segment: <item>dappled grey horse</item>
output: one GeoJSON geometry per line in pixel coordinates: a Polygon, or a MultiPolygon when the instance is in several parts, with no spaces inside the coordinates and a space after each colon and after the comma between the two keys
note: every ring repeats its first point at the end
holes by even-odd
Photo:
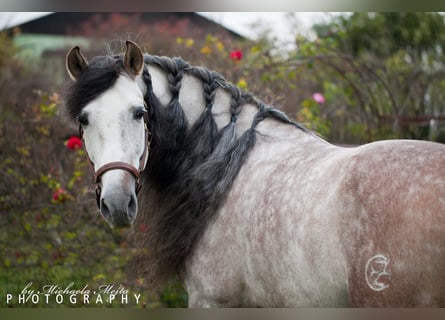
{"type": "Polygon", "coordinates": [[[248,306],[280,307],[287,306],[445,306],[445,146],[436,143],[404,140],[381,141],[354,148],[342,148],[329,144],[280,112],[229,83],[219,74],[202,67],[193,67],[182,59],[144,55],[136,44],[127,40],[125,54],[95,57],[89,63],[75,46],[68,54],[66,64],[72,82],[66,93],[64,109],[71,119],[79,123],[85,146],[96,175],[98,205],[103,216],[112,227],[132,226],[139,212],[137,221],[148,225],[142,244],[147,248],[146,275],[154,283],[161,283],[176,273],[184,282],[191,307],[248,306]]]}

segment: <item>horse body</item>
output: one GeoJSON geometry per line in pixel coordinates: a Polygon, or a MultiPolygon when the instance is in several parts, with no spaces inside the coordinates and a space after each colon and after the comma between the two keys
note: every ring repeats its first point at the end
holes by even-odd
{"type": "MultiPolygon", "coordinates": [[[[153,137],[150,158],[143,174],[143,191],[138,197],[140,216],[150,228],[143,243],[149,248],[150,260],[146,265],[154,278],[177,271],[184,281],[189,297],[189,307],[244,306],[425,306],[445,305],[445,178],[445,147],[435,143],[412,141],[382,141],[354,148],[342,148],[331,145],[249,95],[245,95],[216,74],[202,68],[192,68],[180,60],[144,56],[147,72],[129,62],[141,59],[128,57],[138,50],[129,44],[123,61],[123,70],[133,70],[133,81],[140,87],[149,108],[150,126],[153,137]]],[[[68,65],[87,67],[78,56],[68,56],[68,65]]],[[[113,179],[113,171],[103,174],[103,183],[113,179]]],[[[74,118],[84,106],[73,106],[71,113],[74,118]]],[[[128,190],[130,176],[123,172],[128,190]]]]}
{"type": "Polygon", "coordinates": [[[274,152],[277,141],[273,143],[260,141],[241,170],[224,206],[209,226],[187,265],[188,288],[190,304],[200,306],[239,306],[239,304],[269,306],[356,306],[439,306],[445,303],[443,289],[445,278],[442,266],[445,260],[445,200],[436,196],[442,194],[445,187],[439,173],[445,169],[445,151],[437,145],[418,142],[396,141],[379,142],[356,148],[346,149],[329,146],[314,139],[296,140],[292,138],[286,142],[288,150],[274,152]],[[389,287],[382,291],[370,288],[366,281],[367,262],[379,253],[391,260],[388,269],[390,274],[379,280],[389,287]],[[275,156],[286,160],[277,165],[275,156]],[[255,192],[247,194],[245,189],[254,188],[255,192]],[[424,155],[419,157],[412,156],[420,151],[424,155]],[[438,164],[430,162],[439,159],[438,164]]]}

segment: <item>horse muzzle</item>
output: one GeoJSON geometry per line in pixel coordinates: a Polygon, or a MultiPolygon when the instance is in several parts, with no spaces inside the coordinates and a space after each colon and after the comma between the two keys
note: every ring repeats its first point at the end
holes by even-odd
{"type": "Polygon", "coordinates": [[[134,191],[130,192],[109,190],[105,189],[100,195],[99,204],[99,208],[102,215],[108,223],[112,228],[122,228],[131,227],[135,220],[137,215],[138,205],[136,194],[134,191]]]}
{"type": "Polygon", "coordinates": [[[115,162],[102,166],[96,173],[96,194],[98,206],[102,215],[112,228],[123,228],[132,226],[136,218],[138,207],[137,194],[140,188],[139,181],[140,172],[132,166],[122,162],[115,162]],[[102,176],[109,171],[113,171],[108,174],[114,175],[114,178],[110,176],[102,182],[102,176]],[[105,187],[102,186],[104,182],[105,187]]]}

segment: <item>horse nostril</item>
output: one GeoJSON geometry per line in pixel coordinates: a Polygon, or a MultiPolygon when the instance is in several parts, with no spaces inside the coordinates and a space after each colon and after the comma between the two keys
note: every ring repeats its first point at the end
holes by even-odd
{"type": "Polygon", "coordinates": [[[104,198],[102,198],[100,204],[100,211],[101,213],[107,221],[111,218],[111,213],[106,203],[104,198]]]}
{"type": "Polygon", "coordinates": [[[137,212],[137,199],[135,195],[131,195],[130,198],[128,205],[128,211],[127,211],[129,219],[132,220],[134,220],[136,216],[137,212]]]}

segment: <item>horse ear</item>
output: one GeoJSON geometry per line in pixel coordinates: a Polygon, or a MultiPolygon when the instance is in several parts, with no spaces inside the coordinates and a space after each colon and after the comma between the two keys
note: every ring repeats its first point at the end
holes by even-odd
{"type": "Polygon", "coordinates": [[[88,63],[84,56],[81,54],[79,46],[76,46],[69,51],[66,57],[66,68],[69,75],[73,81],[76,81],[79,75],[84,69],[88,67],[88,63]]]}
{"type": "Polygon", "coordinates": [[[124,69],[131,75],[136,76],[140,74],[142,72],[144,63],[142,51],[141,50],[137,44],[131,41],[126,41],[126,50],[124,58],[124,69]]]}

